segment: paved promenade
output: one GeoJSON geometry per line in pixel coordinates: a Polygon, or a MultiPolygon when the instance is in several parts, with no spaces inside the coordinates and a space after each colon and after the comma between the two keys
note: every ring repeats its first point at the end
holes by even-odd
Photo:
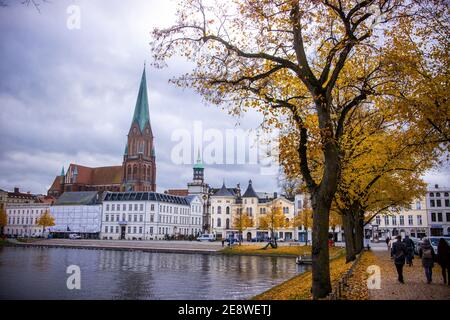
{"type": "Polygon", "coordinates": [[[381,247],[373,251],[377,259],[377,264],[381,269],[381,290],[369,290],[369,298],[372,300],[450,300],[450,286],[443,284],[440,265],[435,264],[433,271],[433,282],[427,285],[426,281],[424,271],[419,257],[415,256],[413,267],[404,266],[404,274],[405,284],[400,284],[397,279],[397,275],[395,267],[386,248],[381,251],[381,247]]]}
{"type": "Polygon", "coordinates": [[[220,242],[175,241],[129,241],[123,240],[119,241],[111,240],[88,240],[49,239],[32,242],[17,245],[36,246],[60,247],[95,249],[131,250],[139,250],[153,252],[197,253],[216,253],[223,248],[220,242]]]}

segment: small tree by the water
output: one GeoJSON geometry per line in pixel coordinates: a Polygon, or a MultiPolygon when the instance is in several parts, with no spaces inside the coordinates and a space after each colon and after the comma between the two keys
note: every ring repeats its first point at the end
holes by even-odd
{"type": "Polygon", "coordinates": [[[239,231],[239,244],[241,244],[242,234],[243,230],[253,227],[253,220],[247,213],[243,213],[241,208],[237,208],[233,218],[233,228],[239,231]]]}
{"type": "Polygon", "coordinates": [[[46,228],[49,227],[53,226],[55,225],[55,221],[54,217],[50,214],[49,210],[46,210],[37,220],[36,224],[39,226],[41,226],[43,229],[43,233],[44,233],[46,228]]]}
{"type": "Polygon", "coordinates": [[[281,207],[276,206],[272,206],[264,216],[260,217],[259,223],[260,225],[260,229],[265,230],[269,230],[271,233],[271,241],[267,244],[266,249],[269,245],[273,248],[277,248],[277,243],[275,235],[276,230],[283,228],[288,227],[290,223],[286,216],[283,212],[281,207]]]}

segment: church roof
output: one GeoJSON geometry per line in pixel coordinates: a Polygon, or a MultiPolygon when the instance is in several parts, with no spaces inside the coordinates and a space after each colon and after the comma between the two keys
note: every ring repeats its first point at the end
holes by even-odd
{"type": "Polygon", "coordinates": [[[252,186],[252,180],[250,180],[249,183],[248,187],[243,196],[241,197],[245,198],[249,198],[253,197],[258,198],[258,196],[256,192],[254,190],[252,186]]]}
{"type": "Polygon", "coordinates": [[[214,196],[229,197],[234,197],[235,195],[226,188],[225,184],[224,182],[222,188],[217,191],[214,195],[214,196]]]}
{"type": "Polygon", "coordinates": [[[146,125],[150,120],[149,115],[149,111],[147,91],[146,77],[145,68],[144,68],[142,76],[138,95],[136,103],[135,110],[132,123],[137,122],[139,126],[141,131],[143,131],[146,125]]]}

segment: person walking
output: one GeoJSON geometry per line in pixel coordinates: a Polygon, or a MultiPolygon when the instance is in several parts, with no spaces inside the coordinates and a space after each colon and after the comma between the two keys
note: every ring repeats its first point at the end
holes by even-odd
{"type": "Polygon", "coordinates": [[[391,254],[394,260],[394,264],[395,264],[398,276],[398,281],[403,284],[404,284],[403,272],[403,268],[405,263],[407,251],[405,244],[401,241],[401,236],[397,236],[396,239],[397,241],[392,244],[391,254]]]}
{"type": "Polygon", "coordinates": [[[390,238],[391,237],[387,236],[385,241],[387,246],[388,250],[390,249],[389,246],[390,242],[390,238]]]}
{"type": "Polygon", "coordinates": [[[420,256],[422,260],[422,264],[425,271],[427,282],[429,285],[432,281],[432,270],[434,266],[435,254],[433,247],[432,247],[429,239],[428,238],[424,238],[421,246],[419,250],[419,256],[420,256]]]}
{"type": "Polygon", "coordinates": [[[442,270],[442,274],[444,282],[444,284],[446,284],[450,285],[450,247],[446,240],[442,238],[438,242],[437,263],[441,266],[442,270]]]}
{"type": "Polygon", "coordinates": [[[414,251],[415,245],[411,238],[410,240],[408,234],[403,241],[405,245],[407,251],[406,258],[406,262],[410,268],[411,266],[412,268],[414,256],[414,251]]]}

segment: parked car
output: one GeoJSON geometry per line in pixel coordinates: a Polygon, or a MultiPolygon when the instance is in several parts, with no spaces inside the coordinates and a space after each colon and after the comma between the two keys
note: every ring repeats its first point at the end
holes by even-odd
{"type": "Polygon", "coordinates": [[[81,239],[82,237],[78,234],[69,234],[69,239],[81,239]]]}
{"type": "Polygon", "coordinates": [[[431,244],[433,248],[435,253],[437,253],[438,244],[441,238],[445,239],[450,246],[450,237],[446,236],[431,236],[429,239],[431,244]]]}
{"type": "Polygon", "coordinates": [[[197,241],[203,242],[201,241],[207,241],[211,242],[216,240],[215,235],[213,234],[203,234],[205,235],[200,235],[197,239],[197,241]]]}

